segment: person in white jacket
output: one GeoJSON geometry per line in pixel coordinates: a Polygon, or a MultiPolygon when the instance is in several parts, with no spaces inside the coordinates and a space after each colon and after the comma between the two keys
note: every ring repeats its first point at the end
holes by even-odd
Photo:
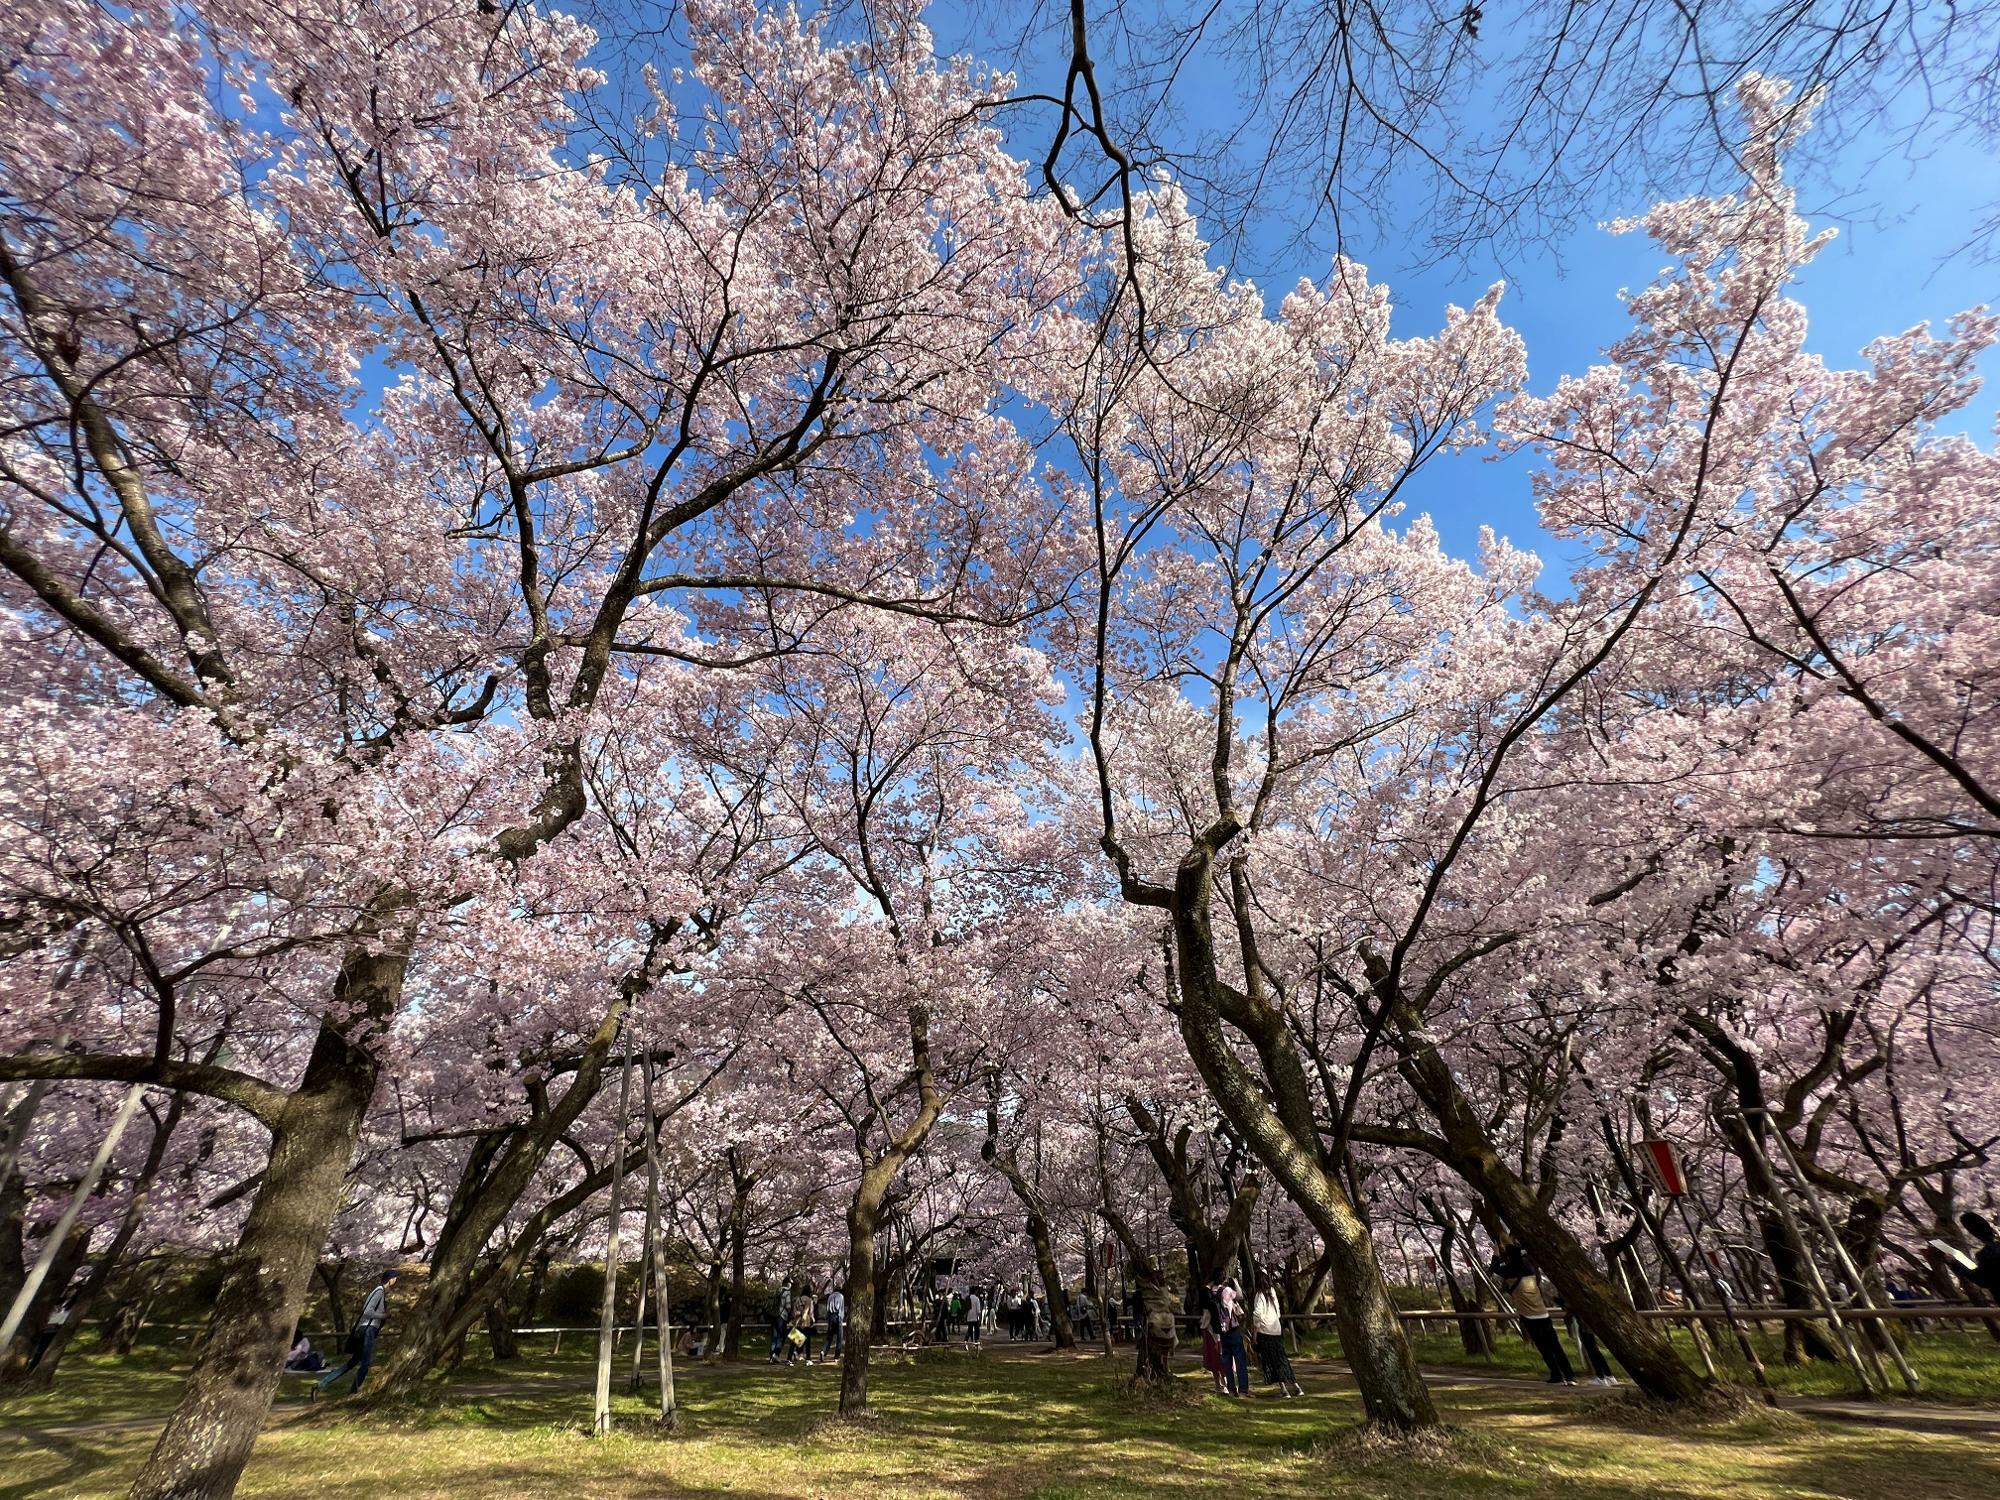
{"type": "Polygon", "coordinates": [[[1250,1325],[1266,1384],[1277,1385],[1287,1399],[1303,1394],[1284,1346],[1281,1311],[1275,1281],[1268,1275],[1261,1275],[1251,1309],[1250,1325]]]}

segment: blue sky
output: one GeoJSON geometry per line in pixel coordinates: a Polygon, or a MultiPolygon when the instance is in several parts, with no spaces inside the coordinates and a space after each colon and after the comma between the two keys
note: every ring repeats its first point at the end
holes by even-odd
{"type": "MultiPolygon", "coordinates": [[[[1952,255],[2000,197],[2000,166],[1975,141],[1929,138],[1917,150],[1901,149],[1888,133],[1895,122],[1873,135],[1860,135],[1797,181],[1802,209],[1817,226],[1835,227],[1839,235],[1806,272],[1799,293],[1809,312],[1811,346],[1832,365],[1852,365],[1870,340],[2000,298],[2000,267],[1971,253],[1952,255]]],[[[1497,279],[1509,282],[1502,312],[1527,340],[1531,388],[1546,392],[1560,374],[1588,366],[1628,325],[1617,292],[1644,286],[1666,262],[1644,234],[1613,236],[1591,222],[1641,214],[1650,204],[1643,199],[1592,204],[1576,229],[1501,262],[1491,253],[1424,268],[1424,237],[1416,227],[1424,196],[1413,187],[1407,219],[1391,203],[1374,224],[1349,225],[1347,250],[1393,289],[1399,334],[1427,333],[1438,325],[1445,303],[1469,304],[1497,279]]],[[[1432,514],[1449,549],[1467,555],[1484,524],[1542,553],[1545,586],[1559,587],[1565,558],[1537,524],[1527,485],[1528,461],[1473,454],[1438,463],[1424,474],[1408,509],[1432,514]]],[[[1300,277],[1323,275],[1327,259],[1299,245],[1288,224],[1273,221],[1252,234],[1235,267],[1265,288],[1273,302],[1300,277]]],[[[972,0],[949,0],[926,13],[942,51],[979,53],[998,44],[992,18],[972,0]]],[[[1217,72],[1183,94],[1189,129],[1223,121],[1233,113],[1232,80],[1217,72]]],[[[2000,359],[1988,358],[1988,385],[1955,424],[1991,443],[1994,413],[2000,408],[2000,359]]],[[[1055,92],[1061,87],[1060,59],[1022,66],[1021,89],[1055,92]]],[[[1045,117],[1012,143],[1016,153],[1038,161],[1046,143],[1045,117]]],[[[1097,65],[1105,87],[1116,87],[1115,60],[1101,54],[1097,65]]],[[[1668,197],[1697,189],[1693,183],[1668,186],[1668,197]]]]}

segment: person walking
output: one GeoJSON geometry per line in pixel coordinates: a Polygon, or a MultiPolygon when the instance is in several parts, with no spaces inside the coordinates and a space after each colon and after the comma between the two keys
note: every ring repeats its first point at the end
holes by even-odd
{"type": "Polygon", "coordinates": [[[976,1349],[982,1348],[982,1322],[984,1311],[984,1302],[976,1286],[969,1294],[964,1311],[967,1349],[976,1349]]]}
{"type": "Polygon", "coordinates": [[[380,1331],[386,1320],[386,1301],[389,1289],[398,1280],[399,1272],[393,1266],[383,1271],[365,1300],[360,1314],[348,1337],[346,1362],[321,1378],[314,1386],[315,1394],[326,1389],[351,1369],[355,1374],[348,1394],[358,1393],[371,1365],[380,1331]]]}
{"type": "Polygon", "coordinates": [[[1217,1299],[1221,1309],[1219,1336],[1225,1380],[1230,1397],[1240,1398],[1248,1393],[1248,1364],[1243,1318],[1246,1311],[1239,1286],[1233,1276],[1220,1287],[1217,1299]]]}
{"type": "Polygon", "coordinates": [[[1078,1339],[1088,1343],[1096,1338],[1094,1305],[1091,1298],[1080,1289],[1071,1300],[1069,1310],[1072,1327],[1078,1339]]]}
{"type": "Polygon", "coordinates": [[[824,1300],[823,1309],[825,1325],[824,1346],[824,1356],[828,1361],[840,1359],[844,1355],[846,1307],[844,1291],[837,1284],[830,1287],[824,1300]]]}
{"type": "Polygon", "coordinates": [[[789,1349],[786,1362],[789,1367],[802,1355],[807,1366],[813,1363],[812,1343],[816,1325],[815,1299],[809,1286],[801,1290],[792,1315],[792,1332],[788,1336],[789,1349]]]}
{"type": "Polygon", "coordinates": [[[1488,1268],[1512,1304],[1525,1336],[1537,1349],[1549,1370],[1548,1383],[1570,1385],[1577,1384],[1567,1353],[1554,1329],[1551,1312],[1543,1293],[1539,1274],[1523,1247],[1509,1239],[1498,1248],[1488,1268]]]}
{"type": "Polygon", "coordinates": [[[1251,1307],[1250,1324],[1266,1383],[1278,1386],[1285,1398],[1289,1399],[1303,1394],[1284,1346],[1281,1311],[1276,1284],[1272,1278],[1266,1275],[1260,1278],[1257,1292],[1251,1307]]]}

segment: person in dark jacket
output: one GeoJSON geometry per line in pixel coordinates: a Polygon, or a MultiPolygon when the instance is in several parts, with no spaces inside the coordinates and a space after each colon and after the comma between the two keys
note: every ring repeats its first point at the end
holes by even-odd
{"type": "Polygon", "coordinates": [[[1991,1222],[1978,1212],[1968,1211],[1960,1215],[1960,1223],[1975,1240],[1974,1267],[1968,1278],[1996,1302],[2000,1302],[2000,1238],[1991,1222]]]}
{"type": "Polygon", "coordinates": [[[1549,1384],[1576,1385],[1575,1373],[1553,1324],[1552,1312],[1543,1293],[1539,1273],[1521,1246],[1511,1240],[1502,1243],[1489,1264],[1489,1271],[1512,1304],[1524,1334],[1541,1355],[1549,1371],[1549,1384]]]}

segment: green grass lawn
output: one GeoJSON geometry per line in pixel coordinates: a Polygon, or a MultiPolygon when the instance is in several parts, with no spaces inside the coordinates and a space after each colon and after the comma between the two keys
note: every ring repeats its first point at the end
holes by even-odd
{"type": "MultiPolygon", "coordinates": [[[[2000,1444],[1985,1436],[1933,1435],[1812,1423],[1790,1415],[1756,1415],[1726,1424],[1666,1428],[1635,1424],[1611,1399],[1456,1386],[1437,1394],[1465,1438],[1422,1461],[1351,1442],[1360,1407],[1347,1383],[1307,1371],[1308,1399],[1227,1401],[1207,1395],[1198,1370],[1181,1377],[1175,1401],[1136,1402],[1119,1388],[1125,1357],[1110,1367],[1097,1355],[981,1360],[953,1354],[881,1361],[873,1388],[881,1421],[864,1429],[823,1425],[835,1397],[832,1369],[684,1373],[685,1434],[665,1439],[644,1429],[645,1401],[620,1398],[621,1430],[608,1439],[588,1438],[584,1361],[566,1356],[507,1370],[500,1394],[491,1367],[467,1366],[451,1384],[393,1412],[287,1403],[259,1446],[239,1494],[290,1500],[336,1492],[400,1498],[743,1496],[766,1500],[856,1496],[887,1500],[1106,1500],[1244,1493],[1288,1497],[1555,1496],[1578,1500],[1748,1500],[1748,1496],[1986,1498],[2000,1493],[2000,1444]]],[[[163,1351],[118,1364],[91,1355],[68,1364],[57,1392],[0,1405],[0,1500],[119,1494],[150,1446],[151,1424],[51,1433],[60,1424],[159,1414],[172,1399],[174,1375],[163,1351]]]]}
{"type": "MultiPolygon", "coordinates": [[[[1965,1325],[1910,1338],[1905,1352],[1923,1387],[1920,1399],[1927,1402],[2000,1405],[2000,1345],[1980,1327],[1965,1325]]],[[[1455,1329],[1427,1329],[1413,1337],[1419,1360],[1427,1368],[1458,1368],[1541,1379],[1547,1372],[1538,1354],[1514,1328],[1500,1327],[1492,1357],[1467,1356],[1455,1329]]],[[[1753,1332],[1753,1341],[1771,1382],[1779,1391],[1804,1396],[1853,1397],[1859,1385],[1848,1365],[1817,1362],[1787,1367],[1782,1361],[1782,1336],[1774,1332],[1753,1332]]],[[[1750,1387],[1753,1378],[1740,1356],[1735,1340],[1724,1324],[1710,1339],[1720,1374],[1732,1381],[1750,1387]]],[[[1673,1327],[1670,1337],[1688,1363],[1699,1368],[1699,1356],[1687,1331],[1673,1327]]],[[[1314,1353],[1338,1353],[1338,1340],[1329,1334],[1308,1335],[1305,1346],[1314,1353]]],[[[1903,1389],[1895,1365],[1883,1356],[1892,1396],[1902,1397],[1903,1389]]],[[[1580,1379],[1588,1373],[1575,1344],[1564,1341],[1580,1379]]]]}

